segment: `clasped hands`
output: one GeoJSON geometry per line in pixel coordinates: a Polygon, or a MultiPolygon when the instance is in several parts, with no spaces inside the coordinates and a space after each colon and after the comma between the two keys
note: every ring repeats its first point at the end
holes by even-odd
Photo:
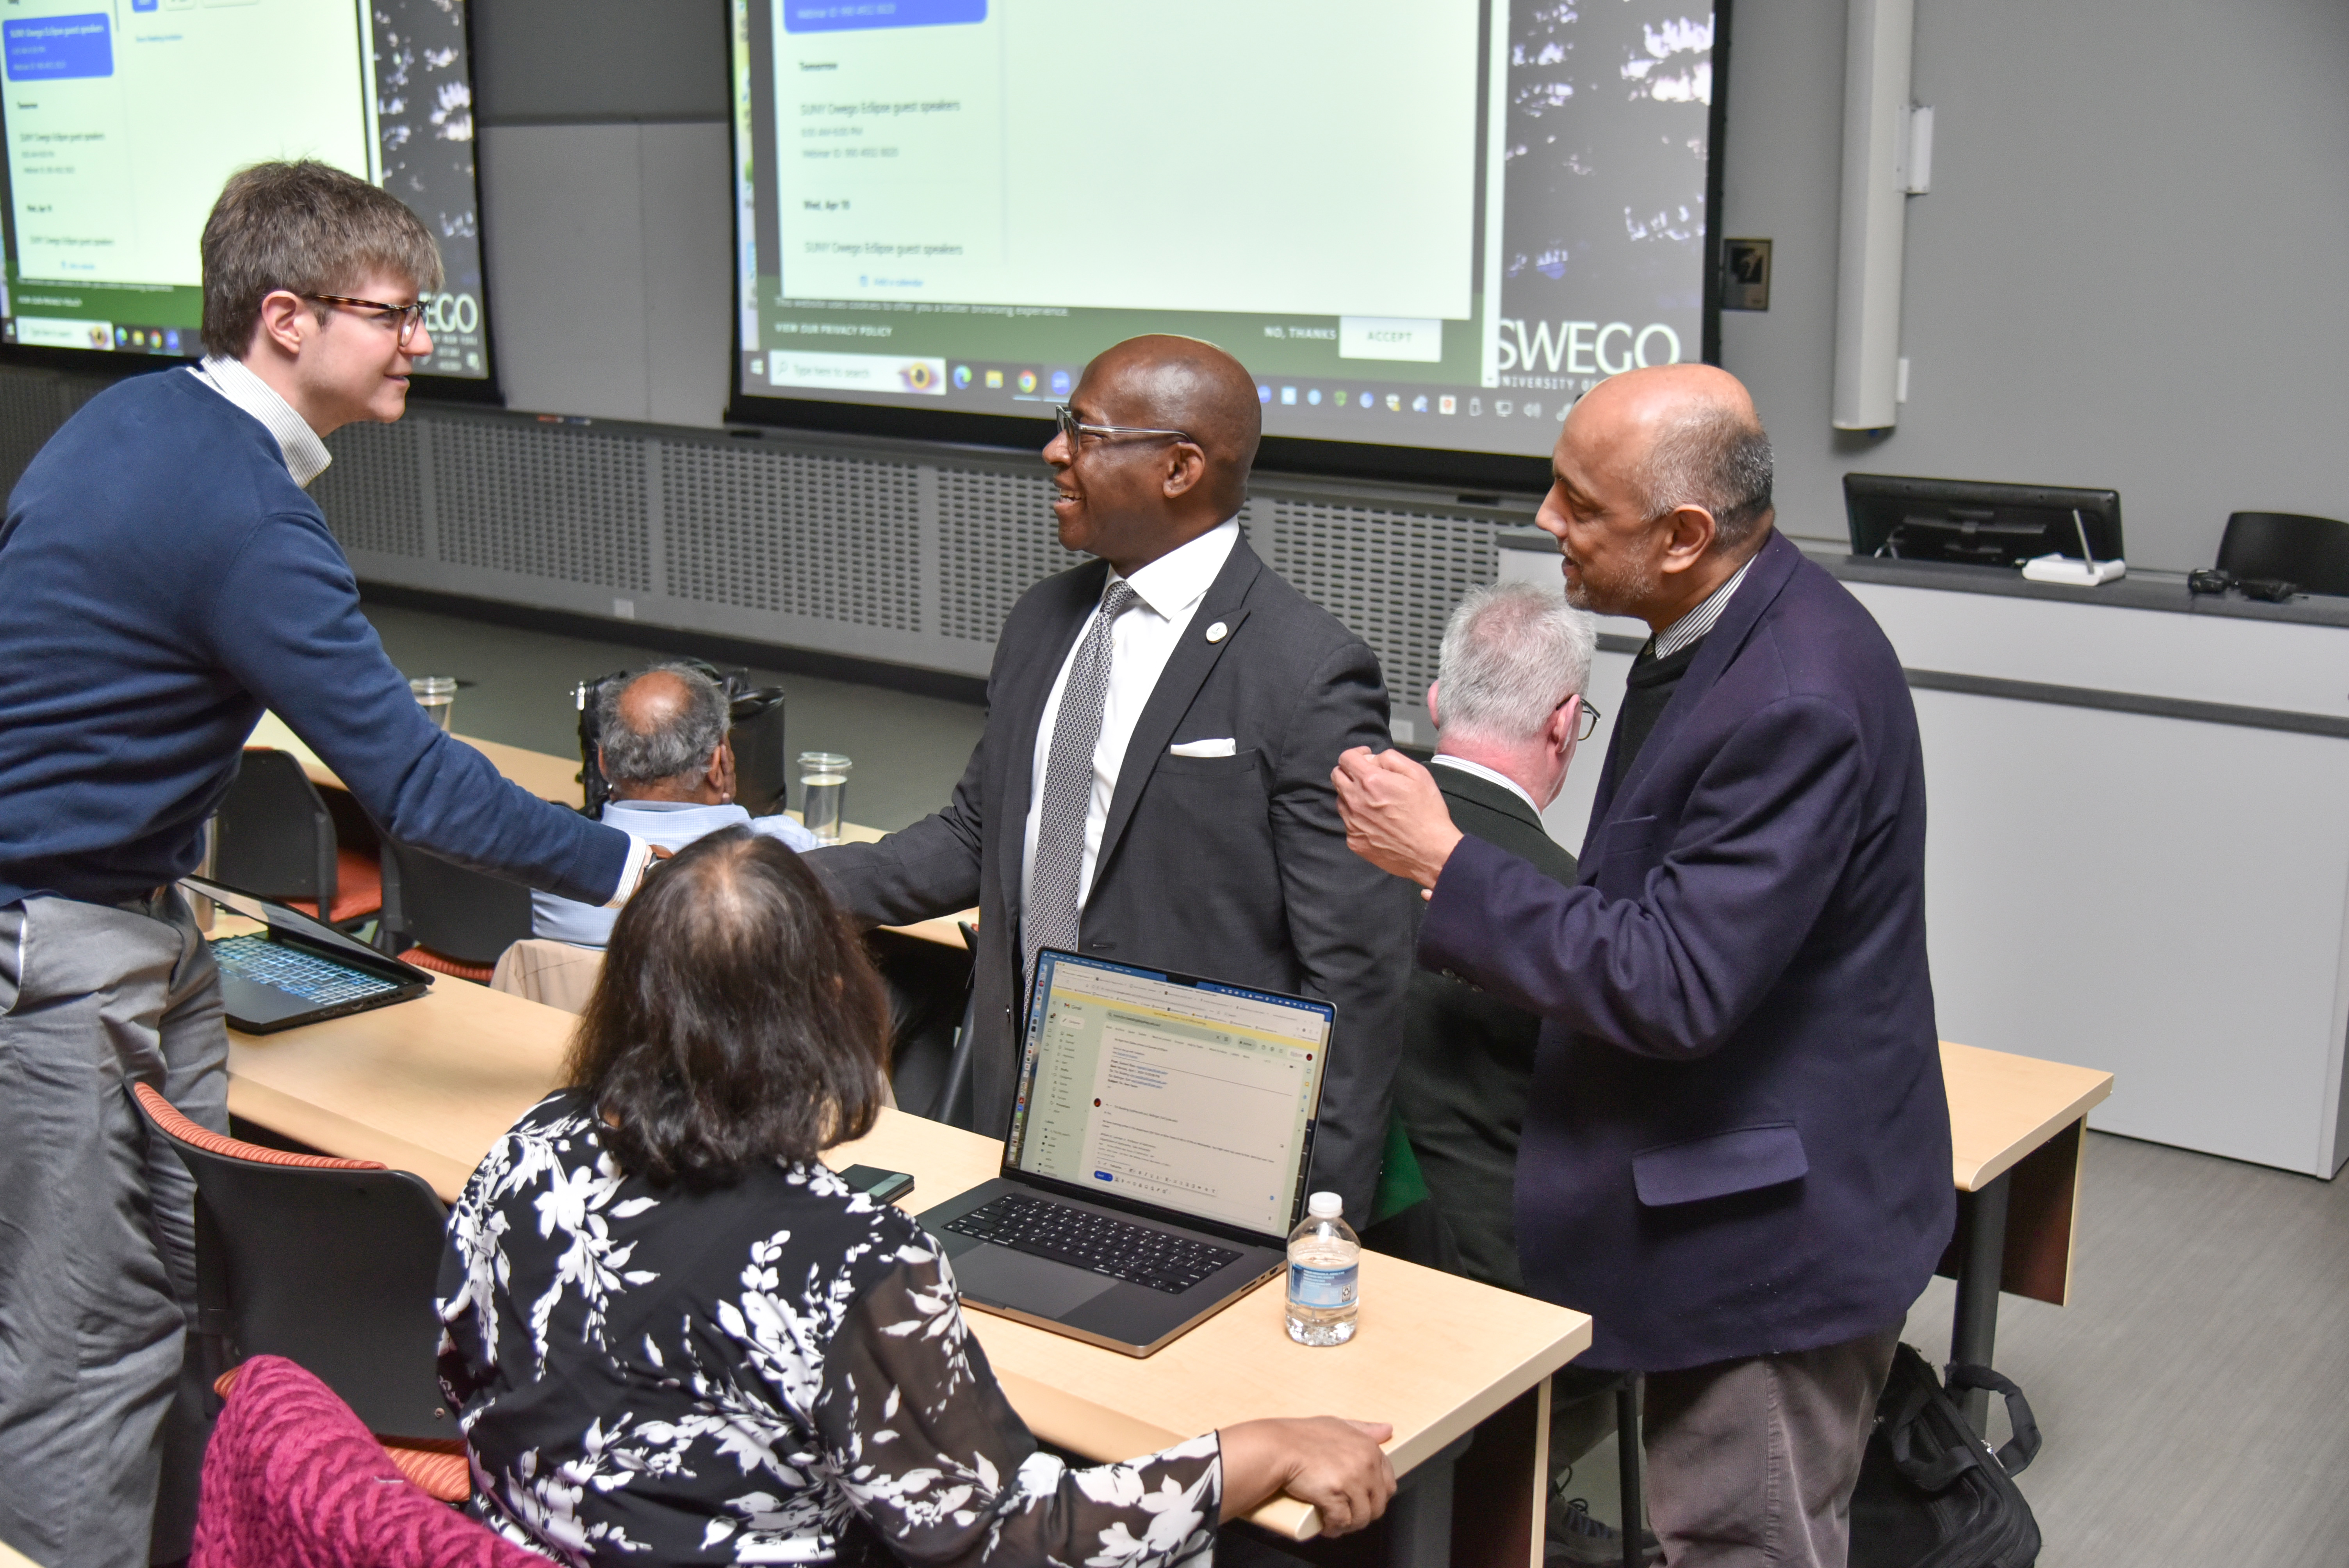
{"type": "Polygon", "coordinates": [[[1395,748],[1375,753],[1365,746],[1343,752],[1331,776],[1350,850],[1386,872],[1409,879],[1431,892],[1445,863],[1464,835],[1452,822],[1441,791],[1428,770],[1395,748]]]}

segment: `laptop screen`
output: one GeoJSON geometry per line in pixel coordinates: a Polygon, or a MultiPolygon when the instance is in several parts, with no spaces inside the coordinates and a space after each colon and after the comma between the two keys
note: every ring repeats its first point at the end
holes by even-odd
{"type": "Polygon", "coordinates": [[[1324,1004],[1046,951],[1040,957],[1006,1158],[1008,1169],[1267,1234],[1284,1235],[1299,1213],[1334,1010],[1324,1004]]]}

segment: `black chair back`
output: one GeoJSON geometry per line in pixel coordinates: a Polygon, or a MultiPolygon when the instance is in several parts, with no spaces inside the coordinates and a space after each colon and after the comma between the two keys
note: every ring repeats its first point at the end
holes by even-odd
{"type": "Polygon", "coordinates": [[[212,877],[224,884],[270,899],[315,901],[322,913],[331,908],[336,894],[336,838],[333,819],[318,792],[293,755],[269,748],[243,750],[238,774],[215,817],[212,877]]]}
{"type": "Polygon", "coordinates": [[[781,687],[761,687],[735,692],[729,686],[732,707],[730,738],[736,758],[737,800],[754,816],[773,816],[786,810],[789,759],[785,748],[785,694],[781,687]]]}
{"type": "Polygon", "coordinates": [[[533,909],[529,888],[465,867],[387,837],[382,841],[383,929],[387,934],[386,951],[397,952],[416,944],[466,965],[492,965],[510,944],[533,935],[533,909]]]}
{"type": "Polygon", "coordinates": [[[292,1359],[325,1382],[378,1438],[445,1441],[461,1436],[438,1385],[436,1361],[441,1329],[434,1304],[447,1212],[430,1188],[413,1173],[255,1148],[197,1129],[147,1085],[132,1091],[152,1135],[169,1139],[195,1180],[198,1288],[204,1310],[198,1330],[225,1338],[228,1366],[264,1353],[292,1359]]]}
{"type": "Polygon", "coordinates": [[[2238,578],[2288,581],[2308,593],[2349,596],[2349,522],[2300,514],[2240,511],[2230,514],[2215,564],[2238,578]]]}

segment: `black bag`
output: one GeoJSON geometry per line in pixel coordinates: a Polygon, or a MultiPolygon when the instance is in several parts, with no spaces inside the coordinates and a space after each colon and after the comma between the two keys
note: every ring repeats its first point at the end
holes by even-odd
{"type": "Polygon", "coordinates": [[[1989,1368],[1958,1364],[1950,1367],[1950,1388],[1980,1388],[2004,1396],[2013,1439],[1994,1453],[1973,1432],[1957,1403],[1917,1350],[1899,1345],[1878,1410],[1852,1505],[1849,1561],[1851,1568],[2033,1568],[2042,1542],[2035,1520],[2011,1477],[2022,1472],[2038,1453],[2042,1439],[2028,1404],[2014,1383],[1989,1368]]]}

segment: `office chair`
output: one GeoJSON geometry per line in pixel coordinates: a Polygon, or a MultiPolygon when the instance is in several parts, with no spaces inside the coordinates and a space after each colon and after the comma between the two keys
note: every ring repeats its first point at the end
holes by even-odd
{"type": "Polygon", "coordinates": [[[492,979],[496,963],[507,947],[533,934],[531,891],[519,884],[467,868],[387,837],[381,841],[381,914],[378,946],[410,964],[485,985],[492,979]]]}
{"type": "MultiPolygon", "coordinates": [[[[150,1086],[140,1082],[130,1092],[152,1135],[167,1139],[194,1177],[199,1334],[217,1364],[232,1369],[257,1354],[284,1357],[316,1375],[353,1409],[409,1477],[448,1501],[465,1495],[461,1438],[438,1383],[436,1360],[441,1328],[435,1305],[446,1211],[420,1177],[375,1163],[268,1149],[212,1132],[191,1122],[150,1086]]],[[[234,1380],[224,1376],[214,1386],[225,1396],[234,1380]]]]}
{"type": "Polygon", "coordinates": [[[2349,522],[2298,514],[2240,511],[2230,515],[2216,562],[2219,569],[2244,580],[2278,580],[2297,584],[2305,593],[2349,596],[2349,522]]]}
{"type": "Polygon", "coordinates": [[[230,886],[285,903],[341,928],[374,915],[382,903],[381,873],[373,855],[340,846],[331,812],[295,758],[285,752],[264,747],[244,749],[238,774],[214,819],[213,878],[230,886]]]}

